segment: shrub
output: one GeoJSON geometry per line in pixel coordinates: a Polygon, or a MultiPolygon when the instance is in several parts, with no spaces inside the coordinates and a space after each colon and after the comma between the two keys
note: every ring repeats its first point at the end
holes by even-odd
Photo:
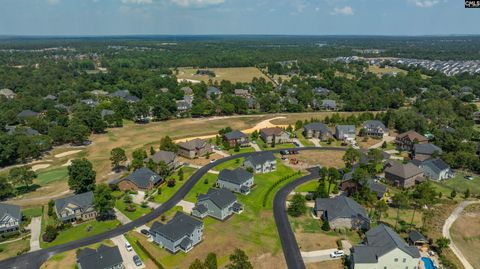
{"type": "Polygon", "coordinates": [[[56,227],[52,225],[48,225],[46,228],[45,232],[42,236],[43,241],[46,242],[51,242],[55,240],[58,235],[58,232],[56,227]]]}

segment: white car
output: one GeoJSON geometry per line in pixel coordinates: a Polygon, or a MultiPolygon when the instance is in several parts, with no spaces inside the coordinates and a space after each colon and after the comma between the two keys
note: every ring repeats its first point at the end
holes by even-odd
{"type": "Polygon", "coordinates": [[[345,254],[343,250],[338,250],[330,254],[330,257],[333,258],[339,258],[344,256],[345,254]]]}
{"type": "Polygon", "coordinates": [[[129,242],[125,242],[125,247],[129,253],[130,252],[133,250],[133,249],[129,242]]]}

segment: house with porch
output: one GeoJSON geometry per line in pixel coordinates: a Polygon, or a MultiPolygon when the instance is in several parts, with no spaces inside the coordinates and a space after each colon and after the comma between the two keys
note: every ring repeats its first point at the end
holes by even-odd
{"type": "Polygon", "coordinates": [[[92,191],[78,194],[55,200],[54,203],[55,207],[55,211],[59,220],[66,222],[84,221],[88,220],[93,219],[97,216],[97,212],[94,208],[93,204],[93,200],[94,196],[92,191]]]}
{"type": "Polygon", "coordinates": [[[237,145],[244,147],[249,146],[249,142],[248,135],[238,130],[233,130],[235,131],[232,131],[223,135],[223,140],[227,142],[230,147],[234,147],[237,145]]]}
{"type": "Polygon", "coordinates": [[[7,234],[15,232],[19,230],[20,229],[20,225],[22,221],[22,216],[21,209],[20,207],[16,205],[12,205],[4,203],[0,203],[0,234],[7,234]]]}
{"type": "Polygon", "coordinates": [[[365,135],[373,137],[377,137],[381,138],[387,136],[388,136],[389,132],[388,128],[380,121],[378,120],[369,120],[365,122],[364,122],[363,126],[362,126],[365,131],[365,135]]]}

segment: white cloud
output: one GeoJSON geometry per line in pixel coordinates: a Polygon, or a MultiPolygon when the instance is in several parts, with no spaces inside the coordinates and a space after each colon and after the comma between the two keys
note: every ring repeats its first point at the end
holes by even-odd
{"type": "Polygon", "coordinates": [[[428,8],[432,7],[440,2],[439,0],[410,0],[408,1],[414,4],[418,7],[424,8],[428,8]]]}
{"type": "Polygon", "coordinates": [[[153,0],[122,0],[120,1],[124,4],[152,4],[153,2],[153,0]]]}
{"type": "Polygon", "coordinates": [[[340,8],[336,7],[331,13],[333,15],[354,15],[354,12],[351,6],[347,6],[340,8]]]}
{"type": "Polygon", "coordinates": [[[185,7],[204,7],[213,5],[217,5],[225,3],[225,0],[169,0],[173,3],[180,6],[185,7]]]}

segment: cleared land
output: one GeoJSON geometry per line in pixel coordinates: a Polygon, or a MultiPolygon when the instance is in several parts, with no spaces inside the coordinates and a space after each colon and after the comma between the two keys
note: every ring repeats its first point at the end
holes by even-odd
{"type": "Polygon", "coordinates": [[[210,70],[214,72],[216,76],[214,77],[210,77],[207,75],[196,75],[197,68],[186,67],[178,68],[178,73],[177,78],[182,79],[201,82],[200,81],[208,82],[210,80],[219,82],[223,80],[228,80],[234,83],[237,82],[251,82],[254,77],[263,78],[268,81],[270,80],[261,72],[257,68],[253,67],[243,67],[221,68],[201,68],[210,70]]]}
{"type": "Polygon", "coordinates": [[[473,205],[468,207],[467,207],[460,217],[456,220],[450,230],[453,240],[458,247],[474,268],[480,268],[480,255],[478,255],[478,251],[480,248],[480,229],[477,228],[480,227],[480,205],[473,205]]]}
{"type": "Polygon", "coordinates": [[[344,163],[342,160],[344,153],[343,151],[303,151],[296,155],[291,156],[296,158],[300,161],[308,164],[314,166],[318,165],[327,167],[344,168],[344,163]]]}
{"type": "Polygon", "coordinates": [[[381,76],[382,75],[389,73],[395,73],[399,74],[401,73],[405,74],[408,72],[406,71],[398,68],[392,67],[388,67],[382,68],[378,66],[375,65],[371,65],[368,67],[368,71],[376,74],[381,76]]]}

